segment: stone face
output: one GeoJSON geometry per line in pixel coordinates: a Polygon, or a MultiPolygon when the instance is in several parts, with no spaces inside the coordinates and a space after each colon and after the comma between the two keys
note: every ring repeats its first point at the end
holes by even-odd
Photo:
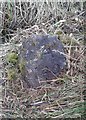
{"type": "Polygon", "coordinates": [[[32,35],[32,37],[30,37],[22,43],[21,54],[21,59],[25,60],[25,78],[27,82],[30,87],[35,87],[39,86],[41,81],[51,80],[56,78],[56,76],[58,76],[62,69],[64,69],[66,65],[66,58],[64,54],[64,47],[59,39],[55,36],[45,35],[44,36],[38,35],[40,36],[36,35],[32,35]]]}

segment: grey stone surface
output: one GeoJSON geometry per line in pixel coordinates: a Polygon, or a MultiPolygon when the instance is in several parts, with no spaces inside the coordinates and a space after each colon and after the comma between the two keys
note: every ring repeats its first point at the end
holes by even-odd
{"type": "Polygon", "coordinates": [[[21,54],[21,58],[25,60],[25,79],[30,87],[36,87],[40,85],[40,81],[51,80],[56,78],[56,76],[58,76],[62,69],[64,69],[66,65],[66,58],[64,54],[64,47],[60,40],[55,36],[47,35],[38,35],[40,36],[36,35],[32,35],[32,37],[30,37],[22,43],[21,54]]]}

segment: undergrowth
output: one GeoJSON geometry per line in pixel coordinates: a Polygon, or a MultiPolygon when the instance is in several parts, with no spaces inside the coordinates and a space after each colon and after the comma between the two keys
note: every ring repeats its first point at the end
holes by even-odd
{"type": "Polygon", "coordinates": [[[72,3],[68,2],[63,4],[58,2],[55,4],[51,2],[45,3],[37,3],[33,3],[19,2],[21,3],[14,2],[16,3],[11,2],[13,3],[0,3],[0,7],[2,15],[1,16],[1,23],[0,28],[1,26],[0,32],[2,43],[6,43],[9,49],[3,59],[4,70],[5,78],[2,78],[6,80],[3,85],[2,94],[2,117],[5,118],[26,118],[30,119],[32,118],[36,119],[41,118],[39,119],[45,118],[43,119],[51,118],[55,119],[64,118],[83,118],[84,120],[85,112],[85,106],[84,96],[83,94],[85,90],[84,84],[85,64],[84,59],[85,61],[85,45],[83,44],[84,34],[85,16],[85,12],[82,6],[86,6],[79,2],[72,3]],[[62,42],[64,45],[65,49],[65,53],[68,63],[68,69],[61,73],[57,79],[53,80],[52,79],[50,84],[48,84],[47,82],[45,86],[41,86],[41,88],[33,89],[29,88],[21,75],[25,74],[24,73],[25,65],[25,61],[19,59],[20,49],[21,43],[33,33],[38,34],[53,34],[59,37],[59,38],[62,42]]]}

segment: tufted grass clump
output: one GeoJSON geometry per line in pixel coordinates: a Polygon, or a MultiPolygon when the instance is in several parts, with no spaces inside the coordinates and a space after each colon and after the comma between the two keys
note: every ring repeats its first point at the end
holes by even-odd
{"type": "Polygon", "coordinates": [[[17,53],[18,52],[11,52],[9,53],[8,54],[6,60],[7,64],[8,62],[7,67],[7,76],[8,80],[14,80],[18,78],[19,76],[20,74],[20,76],[24,74],[25,72],[24,73],[25,69],[25,60],[21,59],[19,59],[19,57],[17,53]]]}
{"type": "Polygon", "coordinates": [[[18,58],[18,54],[15,52],[9,52],[6,59],[7,63],[8,63],[7,68],[7,76],[8,80],[15,80],[17,77],[17,73],[18,69],[17,71],[18,67],[17,69],[19,61],[18,58]]]}
{"type": "Polygon", "coordinates": [[[9,68],[7,72],[8,78],[8,80],[15,80],[16,78],[16,69],[14,68],[10,69],[9,68]]]}
{"type": "Polygon", "coordinates": [[[12,52],[8,54],[7,57],[7,62],[8,62],[14,65],[17,64],[18,60],[18,55],[16,54],[18,53],[12,52]]]}
{"type": "Polygon", "coordinates": [[[25,61],[23,60],[21,60],[19,64],[19,69],[21,74],[24,73],[25,67],[25,61]]]}

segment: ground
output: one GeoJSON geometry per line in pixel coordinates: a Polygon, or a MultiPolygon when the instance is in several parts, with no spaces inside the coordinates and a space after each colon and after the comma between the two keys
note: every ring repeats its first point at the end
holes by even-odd
{"type": "Polygon", "coordinates": [[[69,2],[65,3],[43,3],[23,3],[17,4],[19,3],[14,3],[9,4],[9,2],[5,4],[0,3],[2,5],[3,9],[1,9],[1,13],[3,13],[1,17],[0,32],[1,43],[0,44],[0,80],[0,92],[2,93],[2,97],[0,100],[1,113],[0,114],[3,118],[26,118],[30,119],[32,118],[36,119],[41,118],[39,119],[56,118],[56,119],[63,118],[72,118],[85,119],[85,105],[86,105],[84,100],[85,90],[85,80],[84,82],[85,76],[85,45],[84,40],[85,30],[84,25],[85,27],[85,19],[86,15],[85,6],[85,2],[83,3],[77,2],[73,3],[73,4],[69,2]],[[66,70],[59,75],[57,79],[53,79],[50,83],[47,83],[39,88],[35,89],[31,88],[28,87],[26,83],[21,76],[23,68],[24,68],[24,60],[22,64],[18,61],[17,57],[20,53],[20,49],[21,43],[33,33],[38,34],[49,34],[58,36],[64,45],[65,49],[65,54],[68,62],[68,66],[67,70],[66,70]],[[13,50],[15,53],[15,55],[12,54],[13,50]]]}

